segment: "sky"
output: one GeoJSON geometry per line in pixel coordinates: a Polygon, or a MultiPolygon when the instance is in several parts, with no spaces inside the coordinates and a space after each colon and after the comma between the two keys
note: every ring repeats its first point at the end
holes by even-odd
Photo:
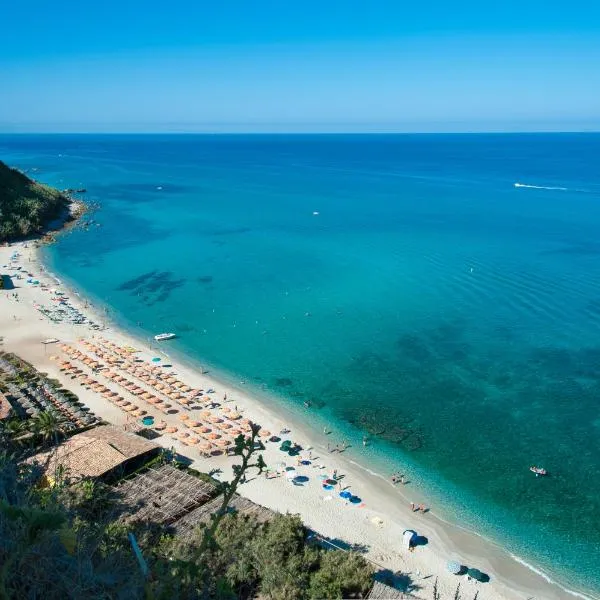
{"type": "Polygon", "coordinates": [[[214,132],[409,131],[600,131],[600,2],[588,0],[504,0],[500,3],[462,0],[379,1],[293,0],[170,0],[103,0],[96,2],[65,0],[23,0],[0,3],[0,132],[214,132]]]}

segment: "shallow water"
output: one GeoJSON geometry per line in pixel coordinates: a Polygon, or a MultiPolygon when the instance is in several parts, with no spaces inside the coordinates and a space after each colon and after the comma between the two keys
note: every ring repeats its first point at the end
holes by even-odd
{"type": "Polygon", "coordinates": [[[422,484],[449,502],[455,514],[503,542],[510,550],[550,570],[568,584],[598,590],[600,566],[600,242],[600,135],[552,135],[384,136],[0,136],[0,157],[59,187],[86,187],[88,198],[102,204],[94,217],[101,225],[67,234],[51,250],[52,267],[113,308],[117,317],[146,335],[173,330],[181,336],[174,346],[295,405],[312,402],[307,421],[337,423],[356,444],[366,432],[375,441],[370,459],[416,464],[422,484]],[[532,463],[547,467],[552,476],[537,480],[527,469],[532,463]],[[515,182],[538,187],[514,187],[515,182]]]}

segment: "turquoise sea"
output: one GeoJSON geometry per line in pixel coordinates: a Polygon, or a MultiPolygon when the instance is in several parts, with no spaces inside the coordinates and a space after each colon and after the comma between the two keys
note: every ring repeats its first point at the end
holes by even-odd
{"type": "Polygon", "coordinates": [[[112,317],[144,336],[172,329],[181,336],[173,346],[232,378],[266,390],[271,402],[293,407],[316,429],[324,419],[355,443],[355,458],[384,473],[408,463],[416,480],[453,517],[500,541],[508,550],[551,574],[567,586],[600,594],[600,134],[267,136],[0,135],[0,158],[55,186],[87,189],[86,198],[100,205],[93,217],[102,225],[64,235],[48,254],[54,271],[79,284],[86,293],[110,307],[112,317]],[[535,478],[527,469],[535,463],[551,471],[548,478],[535,478]],[[359,440],[367,431],[375,443],[365,454],[359,440]]]}

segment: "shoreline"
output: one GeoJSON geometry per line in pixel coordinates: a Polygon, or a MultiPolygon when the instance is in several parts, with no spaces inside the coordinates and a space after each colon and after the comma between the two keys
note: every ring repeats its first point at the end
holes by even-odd
{"type": "MultiPolygon", "coordinates": [[[[250,392],[211,375],[199,374],[195,367],[197,360],[184,354],[183,360],[168,355],[175,371],[186,381],[194,381],[225,393],[241,407],[244,415],[276,432],[289,425],[296,440],[316,453],[323,453],[328,470],[335,469],[346,475],[353,491],[365,499],[366,509],[349,508],[338,501],[324,502],[323,493],[312,481],[300,492],[283,480],[251,480],[239,492],[258,503],[282,512],[298,512],[307,526],[323,535],[369,546],[368,558],[382,567],[407,573],[411,581],[420,588],[415,595],[428,599],[435,577],[444,598],[453,594],[459,581],[463,592],[474,594],[478,590],[480,599],[563,598],[568,594],[574,597],[593,598],[578,592],[565,589],[545,574],[484,536],[442,519],[433,511],[425,515],[411,512],[406,491],[415,499],[419,491],[397,489],[383,476],[340,454],[327,453],[322,440],[295,415],[288,415],[260,399],[260,394],[250,392]],[[492,579],[487,585],[475,584],[447,573],[445,563],[451,557],[489,573],[492,579]],[[402,530],[412,528],[429,539],[429,543],[411,555],[400,550],[402,530]],[[383,527],[374,527],[370,519],[376,517],[383,519],[383,527]]],[[[41,340],[52,336],[73,344],[81,336],[89,338],[92,332],[84,326],[38,320],[39,315],[30,304],[44,293],[38,287],[17,287],[24,301],[19,302],[19,318],[30,324],[20,326],[5,313],[0,318],[5,350],[15,352],[42,370],[52,372],[62,381],[65,377],[42,355],[41,340]]],[[[18,247],[24,264],[27,258],[45,276],[58,278],[60,287],[77,300],[71,302],[83,312],[108,325],[101,335],[114,342],[142,348],[145,356],[152,356],[156,351],[152,344],[119,327],[110,316],[102,315],[92,306],[83,307],[84,297],[46,268],[39,248],[20,242],[0,249],[0,264],[6,264],[11,252],[18,247]]],[[[193,457],[193,467],[205,471],[219,467],[229,478],[231,459],[217,458],[202,459],[193,457]]],[[[115,423],[116,415],[108,401],[98,397],[92,404],[95,414],[115,423]]],[[[283,456],[268,444],[265,459],[268,463],[283,456]]],[[[182,448],[168,440],[168,446],[174,445],[182,455],[194,454],[190,449],[182,448]]],[[[83,393],[77,387],[76,392],[83,398],[83,393]]]]}

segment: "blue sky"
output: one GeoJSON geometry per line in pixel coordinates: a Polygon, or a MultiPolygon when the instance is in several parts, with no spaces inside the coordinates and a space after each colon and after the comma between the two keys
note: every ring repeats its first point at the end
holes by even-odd
{"type": "Polygon", "coordinates": [[[105,0],[101,2],[22,0],[0,5],[0,21],[4,22],[0,45],[0,131],[479,131],[600,130],[600,3],[580,0],[506,0],[494,3],[438,0],[414,2],[366,0],[361,2],[330,0],[294,2],[287,0],[203,1],[105,0]]]}

